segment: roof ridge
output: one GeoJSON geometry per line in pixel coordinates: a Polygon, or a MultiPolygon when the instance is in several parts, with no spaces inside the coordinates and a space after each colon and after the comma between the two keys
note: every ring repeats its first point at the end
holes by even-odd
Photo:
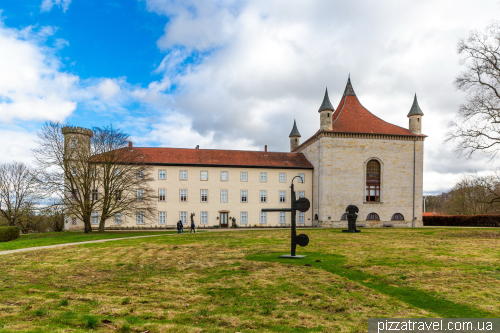
{"type": "MultiPolygon", "coordinates": [[[[258,153],[259,152],[264,153],[264,151],[258,150],[244,150],[224,149],[207,149],[197,148],[199,149],[193,148],[189,148],[169,147],[135,147],[134,145],[133,149],[176,149],[180,150],[181,149],[189,150],[208,151],[206,150],[215,151],[223,151],[244,152],[254,152],[258,153]]],[[[277,153],[284,154],[282,153],[289,154],[296,154],[295,152],[291,152],[273,151],[269,151],[266,153],[277,153]]],[[[128,150],[128,147],[124,147],[122,148],[127,148],[128,150]]]]}

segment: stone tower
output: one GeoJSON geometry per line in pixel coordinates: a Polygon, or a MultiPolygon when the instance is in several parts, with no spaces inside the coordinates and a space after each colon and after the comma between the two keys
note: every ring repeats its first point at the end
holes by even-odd
{"type": "Polygon", "coordinates": [[[323,102],[318,111],[320,114],[320,130],[332,131],[332,116],[335,110],[334,109],[329,99],[328,92],[326,88],[324,99],[323,102]]]}
{"type": "Polygon", "coordinates": [[[81,148],[84,149],[86,155],[90,153],[90,140],[93,136],[92,130],[80,127],[66,126],[61,129],[62,134],[64,135],[65,153],[67,158],[71,157],[68,154],[75,152],[82,152],[81,148]]]}
{"type": "Polygon", "coordinates": [[[423,113],[418,104],[416,93],[415,95],[413,103],[413,104],[407,116],[408,116],[409,120],[409,131],[414,134],[421,134],[422,119],[423,113]]]}
{"type": "Polygon", "coordinates": [[[293,152],[300,144],[300,138],[301,136],[298,130],[296,125],[296,121],[294,119],[294,124],[291,132],[289,136],[290,140],[290,151],[293,152]]]}

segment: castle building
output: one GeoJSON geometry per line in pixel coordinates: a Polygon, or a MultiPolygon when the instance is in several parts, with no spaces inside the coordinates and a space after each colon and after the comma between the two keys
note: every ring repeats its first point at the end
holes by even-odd
{"type": "MultiPolygon", "coordinates": [[[[249,151],[167,148],[128,147],[139,154],[142,162],[152,166],[153,179],[149,185],[157,191],[157,218],[146,222],[139,211],[136,218],[114,218],[105,226],[173,226],[180,220],[187,225],[192,214],[197,226],[211,226],[230,227],[233,219],[240,226],[290,226],[291,217],[289,212],[261,212],[262,208],[286,208],[290,206],[290,183],[295,176],[301,176],[294,181],[297,197],[307,197],[311,202],[311,210],[297,215],[298,226],[347,227],[346,206],[353,204],[359,208],[358,224],[367,227],[395,226],[402,227],[422,226],[423,145],[426,136],[421,134],[422,118],[423,114],[415,97],[409,113],[409,130],[386,122],[364,108],[355,93],[349,78],[343,95],[336,110],[331,104],[327,90],[318,112],[320,116],[320,129],[303,143],[295,120],[290,135],[290,152],[268,152],[266,147],[264,151],[249,151]]],[[[81,129],[75,132],[70,129],[63,131],[66,140],[77,141],[78,137],[84,135],[91,137],[88,131],[81,129]]],[[[64,225],[68,229],[83,229],[83,223],[74,217],[64,225]]],[[[93,212],[92,224],[98,224],[98,212],[93,212]]]]}

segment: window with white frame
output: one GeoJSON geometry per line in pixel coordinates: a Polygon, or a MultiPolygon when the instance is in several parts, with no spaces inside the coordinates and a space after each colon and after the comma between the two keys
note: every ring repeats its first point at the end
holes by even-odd
{"type": "Polygon", "coordinates": [[[246,190],[241,190],[240,193],[241,198],[241,202],[244,203],[248,202],[248,191],[246,190]]]}
{"type": "Polygon", "coordinates": [[[144,224],[144,212],[137,212],[136,217],[136,223],[139,224],[144,224]]]}
{"type": "Polygon", "coordinates": [[[305,198],[305,191],[300,191],[299,190],[298,195],[299,200],[301,198],[305,198]]]}
{"type": "Polygon", "coordinates": [[[158,178],[161,180],[165,180],[166,178],[166,170],[159,170],[158,178]]]}
{"type": "Polygon", "coordinates": [[[301,183],[305,183],[305,173],[300,173],[298,174],[299,176],[298,182],[301,183]]]}
{"type": "Polygon", "coordinates": [[[244,224],[246,225],[248,221],[248,213],[246,212],[241,212],[240,217],[240,224],[244,224]]]}
{"type": "Polygon", "coordinates": [[[204,189],[205,190],[201,190],[201,202],[208,202],[208,190],[204,189]]]}
{"type": "Polygon", "coordinates": [[[267,222],[267,213],[265,212],[260,212],[260,224],[266,224],[267,222]]]}
{"type": "Polygon", "coordinates": [[[98,201],[98,189],[92,189],[92,201],[98,201]]]}
{"type": "Polygon", "coordinates": [[[240,180],[243,182],[247,182],[248,180],[248,172],[241,172],[240,175],[240,180]]]}
{"type": "Polygon", "coordinates": [[[260,175],[260,181],[263,182],[267,182],[267,172],[261,172],[260,175]]]}
{"type": "Polygon", "coordinates": [[[260,191],[260,202],[263,203],[267,202],[267,191],[260,191]]]}
{"type": "Polygon", "coordinates": [[[75,149],[76,147],[77,149],[77,140],[71,140],[71,146],[70,144],[71,148],[75,149]]]}
{"type": "Polygon", "coordinates": [[[280,173],[279,176],[279,181],[284,183],[285,181],[286,183],[286,173],[280,173]]]}
{"type": "Polygon", "coordinates": [[[281,224],[285,224],[286,222],[286,217],[285,212],[280,212],[279,217],[279,223],[281,224]]]}
{"type": "Polygon", "coordinates": [[[120,213],[116,213],[114,216],[114,223],[117,224],[121,224],[122,222],[122,214],[120,213]]]}
{"type": "Polygon", "coordinates": [[[208,224],[208,212],[201,212],[201,224],[208,224]]]}
{"type": "Polygon", "coordinates": [[[71,170],[72,177],[73,176],[77,176],[77,168],[73,167],[71,170]]]}
{"type": "Polygon", "coordinates": [[[162,202],[166,201],[166,189],[159,189],[159,201],[163,201],[162,202]]]}
{"type": "Polygon", "coordinates": [[[228,179],[228,172],[226,171],[221,171],[221,181],[227,181],[228,179]]]}
{"type": "Polygon", "coordinates": [[[91,215],[91,224],[99,224],[99,212],[97,211],[93,211],[91,215]]]}
{"type": "Polygon", "coordinates": [[[144,178],[144,174],[143,170],[138,170],[137,173],[137,179],[142,179],[144,178]]]}
{"type": "Polygon", "coordinates": [[[117,189],[116,191],[115,189],[115,200],[117,201],[121,201],[122,199],[122,191],[117,189]]]}
{"type": "Polygon", "coordinates": [[[143,201],[144,194],[144,190],[142,189],[138,189],[137,192],[137,201],[143,201]]]}
{"type": "Polygon", "coordinates": [[[122,170],[120,169],[115,169],[114,171],[115,177],[119,178],[120,177],[121,177],[122,170]]]}
{"type": "Polygon", "coordinates": [[[279,191],[279,202],[281,203],[285,203],[286,201],[286,191],[279,191]]]}
{"type": "Polygon", "coordinates": [[[208,179],[208,171],[201,171],[200,173],[200,177],[201,181],[207,181],[208,179]]]}
{"type": "Polygon", "coordinates": [[[166,224],[166,212],[159,212],[159,224],[166,224]]]}
{"type": "Polygon", "coordinates": [[[298,217],[298,223],[300,224],[304,224],[305,222],[305,212],[299,212],[298,217]]]}
{"type": "Polygon", "coordinates": [[[223,203],[227,203],[228,201],[228,190],[221,190],[221,202],[223,203]]]}
{"type": "Polygon", "coordinates": [[[182,224],[186,224],[187,222],[187,212],[180,212],[180,219],[182,223],[182,224]]]}
{"type": "Polygon", "coordinates": [[[180,192],[180,201],[183,202],[187,202],[187,190],[185,190],[181,189],[180,192]]]}
{"type": "Polygon", "coordinates": [[[181,170],[180,173],[180,180],[187,180],[187,170],[181,170]]]}
{"type": "Polygon", "coordinates": [[[97,168],[93,168],[95,169],[92,169],[92,177],[94,178],[98,178],[98,175],[99,173],[97,168]]]}

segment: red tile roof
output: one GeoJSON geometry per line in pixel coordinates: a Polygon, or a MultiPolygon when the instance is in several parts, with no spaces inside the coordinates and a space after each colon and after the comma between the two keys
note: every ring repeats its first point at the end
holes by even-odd
{"type": "Polygon", "coordinates": [[[332,117],[333,121],[332,126],[332,132],[353,133],[385,134],[394,135],[417,136],[408,130],[408,129],[388,123],[374,115],[363,106],[355,95],[348,95],[343,96],[337,108],[332,117]]]}
{"type": "Polygon", "coordinates": [[[143,163],[165,165],[187,165],[210,166],[225,166],[258,167],[283,168],[290,168],[313,169],[312,165],[302,153],[267,152],[259,151],[218,150],[202,149],[166,148],[149,148],[133,147],[134,155],[138,156],[143,163]]]}

